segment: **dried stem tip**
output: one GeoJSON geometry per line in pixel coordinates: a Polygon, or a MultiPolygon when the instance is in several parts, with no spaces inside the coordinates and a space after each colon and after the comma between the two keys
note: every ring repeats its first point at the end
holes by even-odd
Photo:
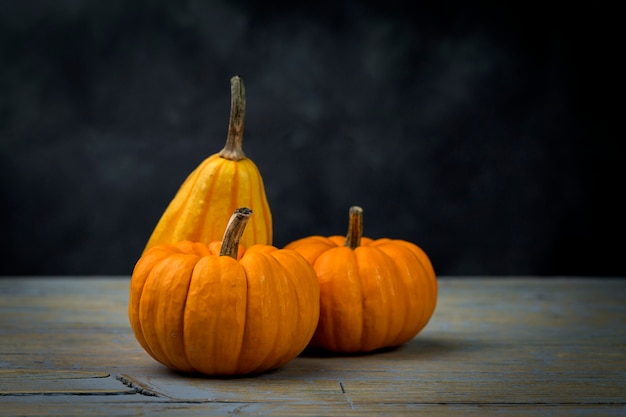
{"type": "Polygon", "coordinates": [[[245,89],[243,81],[238,75],[231,78],[231,107],[228,132],[227,140],[224,148],[218,154],[223,158],[236,161],[246,158],[242,146],[244,123],[246,101],[245,96],[245,89]]]}
{"type": "Polygon", "coordinates": [[[235,210],[228,223],[222,240],[222,244],[219,256],[229,256],[235,259],[237,259],[238,248],[240,240],[244,232],[247,222],[252,214],[252,210],[246,207],[242,207],[235,210]]]}
{"type": "Polygon", "coordinates": [[[349,223],[345,246],[355,249],[360,246],[363,228],[363,209],[358,206],[351,206],[349,212],[349,223]]]}

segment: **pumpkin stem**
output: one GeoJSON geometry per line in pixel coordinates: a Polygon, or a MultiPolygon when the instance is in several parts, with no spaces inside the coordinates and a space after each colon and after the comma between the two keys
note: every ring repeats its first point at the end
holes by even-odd
{"type": "Polygon", "coordinates": [[[349,223],[347,235],[345,245],[346,246],[352,249],[355,249],[360,246],[361,239],[362,235],[363,225],[363,209],[358,206],[351,206],[349,212],[349,223]]]}
{"type": "Polygon", "coordinates": [[[223,237],[219,256],[229,256],[235,259],[237,259],[238,248],[240,240],[244,232],[245,227],[249,219],[252,214],[252,210],[246,207],[242,207],[235,210],[228,223],[223,237]]]}
{"type": "Polygon", "coordinates": [[[246,158],[242,148],[243,133],[244,127],[245,106],[246,102],[245,97],[245,88],[242,79],[238,76],[233,76],[230,81],[231,83],[231,107],[227,140],[224,148],[219,152],[219,156],[228,160],[237,161],[246,158]]]}

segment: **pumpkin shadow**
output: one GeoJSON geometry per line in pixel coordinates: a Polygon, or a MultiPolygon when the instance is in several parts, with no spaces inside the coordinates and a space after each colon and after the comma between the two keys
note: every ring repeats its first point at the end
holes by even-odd
{"type": "Polygon", "coordinates": [[[418,337],[401,346],[397,347],[396,352],[403,356],[413,358],[417,357],[422,358],[436,357],[445,356],[452,353],[480,349],[484,347],[483,343],[474,339],[466,339],[456,338],[452,339],[448,338],[422,337],[418,337]]]}
{"type": "Polygon", "coordinates": [[[409,358],[436,356],[444,355],[452,352],[466,350],[472,347],[476,347],[475,341],[456,339],[444,339],[436,338],[423,337],[416,338],[402,345],[383,348],[367,352],[356,352],[352,353],[334,352],[318,348],[308,347],[298,356],[304,358],[318,359],[331,358],[354,358],[372,356],[400,357],[409,358]]]}
{"type": "Polygon", "coordinates": [[[379,354],[387,352],[392,352],[400,348],[399,346],[397,347],[393,347],[383,348],[367,352],[336,352],[327,350],[320,348],[308,347],[297,357],[322,359],[327,358],[348,358],[365,357],[379,354]]]}
{"type": "Polygon", "coordinates": [[[374,357],[386,360],[423,360],[438,359],[457,352],[483,349],[486,345],[475,339],[425,337],[418,337],[400,346],[383,348],[368,352],[345,353],[328,351],[319,348],[307,347],[293,360],[279,368],[255,373],[236,375],[208,375],[200,373],[176,371],[163,366],[163,372],[192,380],[233,380],[272,379],[279,379],[284,375],[288,375],[295,371],[299,373],[314,375],[325,368],[323,364],[325,359],[329,359],[328,371],[332,366],[333,360],[355,358],[374,357]],[[305,360],[304,365],[298,359],[305,360]],[[312,359],[311,363],[305,362],[312,359]]]}
{"type": "Polygon", "coordinates": [[[256,379],[262,376],[270,376],[280,372],[283,367],[257,372],[253,372],[245,374],[235,374],[231,375],[227,374],[206,374],[199,372],[188,372],[164,367],[164,371],[171,375],[175,375],[178,377],[187,378],[193,380],[233,380],[256,379]]]}
{"type": "Polygon", "coordinates": [[[447,335],[443,336],[439,335],[419,336],[401,345],[379,349],[368,352],[345,353],[339,352],[333,352],[321,349],[308,347],[297,357],[311,359],[328,359],[376,357],[381,357],[398,360],[407,359],[413,359],[438,358],[459,352],[464,352],[488,349],[488,346],[483,342],[474,338],[465,338],[447,335]]]}

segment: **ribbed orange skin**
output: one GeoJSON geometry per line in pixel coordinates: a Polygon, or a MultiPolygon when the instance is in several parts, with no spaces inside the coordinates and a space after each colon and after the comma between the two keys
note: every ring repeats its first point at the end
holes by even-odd
{"type": "Polygon", "coordinates": [[[285,247],[302,254],[313,266],[320,284],[320,320],[310,346],[337,352],[349,353],[366,352],[400,345],[414,338],[427,324],[435,310],[437,297],[437,281],[431,262],[423,250],[414,244],[401,240],[361,238],[361,245],[354,249],[344,246],[346,236],[333,236],[329,237],[313,236],[294,241],[285,247]]]}
{"type": "Polygon", "coordinates": [[[319,285],[315,273],[308,262],[295,251],[278,249],[268,245],[257,245],[245,250],[239,245],[238,260],[225,256],[219,256],[220,242],[214,242],[208,245],[186,241],[171,245],[157,245],[146,251],[135,266],[130,284],[129,317],[131,326],[139,343],[154,359],[170,368],[185,372],[227,376],[258,373],[280,367],[297,356],[308,344],[315,330],[319,316],[319,285]]]}
{"type": "Polygon", "coordinates": [[[145,249],[164,243],[174,243],[186,240],[207,243],[221,240],[227,223],[234,210],[239,207],[250,207],[256,214],[250,219],[240,242],[246,247],[261,244],[272,245],[272,218],[260,172],[252,160],[245,158],[235,161],[213,154],[202,162],[185,180],[161,217],[148,241],[145,249]]]}

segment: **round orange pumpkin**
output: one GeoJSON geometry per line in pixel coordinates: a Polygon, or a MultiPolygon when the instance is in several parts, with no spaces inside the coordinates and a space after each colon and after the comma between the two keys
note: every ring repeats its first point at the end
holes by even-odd
{"type": "Polygon", "coordinates": [[[255,245],[246,249],[238,243],[252,210],[244,209],[235,210],[222,241],[208,244],[187,241],[157,245],[147,250],[136,263],[130,284],[129,317],[131,326],[139,343],[153,358],[172,369],[214,375],[235,375],[257,373],[277,368],[294,358],[307,346],[315,330],[319,315],[319,284],[311,265],[295,251],[266,245],[255,245]]]}
{"type": "Polygon", "coordinates": [[[414,338],[427,324],[435,310],[437,297],[437,284],[434,270],[426,253],[416,245],[407,241],[384,238],[375,240],[362,236],[362,208],[351,206],[348,236],[312,236],[295,241],[285,246],[302,254],[312,265],[317,274],[320,285],[320,319],[310,346],[343,353],[367,352],[382,348],[400,345],[414,338]]]}

